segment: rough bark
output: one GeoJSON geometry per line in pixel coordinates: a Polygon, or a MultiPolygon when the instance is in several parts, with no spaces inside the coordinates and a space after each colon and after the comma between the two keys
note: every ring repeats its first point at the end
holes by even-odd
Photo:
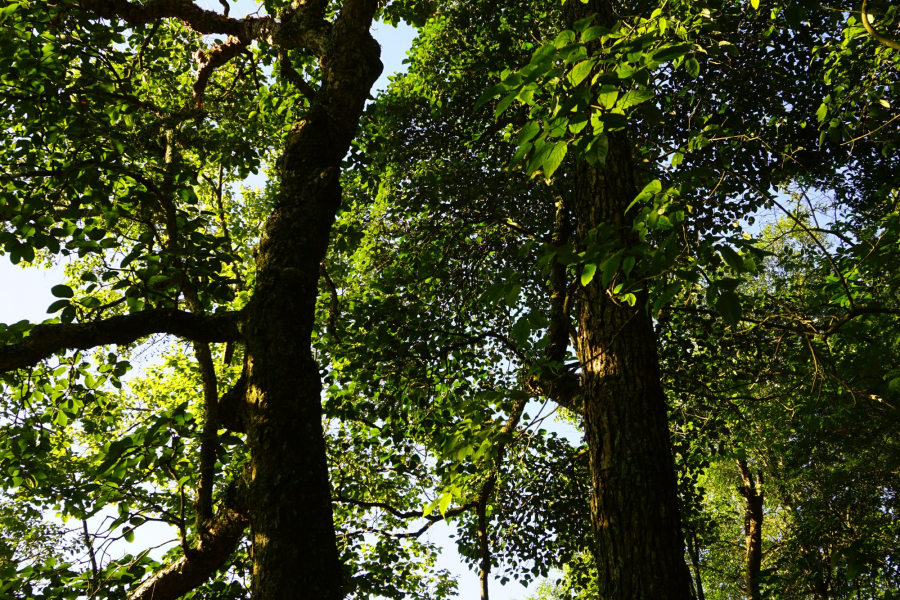
{"type": "Polygon", "coordinates": [[[764,496],[747,463],[743,460],[737,461],[743,484],[738,490],[745,500],[745,517],[744,530],[746,551],[745,556],[745,587],[748,600],[759,600],[760,594],[758,579],[761,570],[762,550],[762,536],[764,496]]]}
{"type": "MultiPolygon", "coordinates": [[[[602,285],[599,277],[583,289],[577,308],[578,331],[577,348],[583,372],[582,389],[585,425],[592,477],[591,513],[600,598],[612,600],[665,599],[687,600],[692,597],[692,587],[685,559],[677,498],[676,481],[653,326],[640,298],[635,308],[617,301],[602,285]]],[[[623,132],[609,135],[609,153],[604,168],[594,168],[582,162],[574,171],[573,213],[577,223],[577,239],[584,242],[592,229],[603,223],[620,228],[620,248],[636,244],[624,211],[637,195],[629,140],[623,132]]],[[[611,25],[616,19],[608,2],[592,1],[566,3],[568,25],[588,15],[598,14],[600,23],[611,25]]]]}
{"type": "Polygon", "coordinates": [[[326,252],[330,229],[341,199],[339,177],[341,161],[347,152],[370,89],[381,72],[380,48],[368,32],[377,3],[373,0],[347,0],[326,44],[330,51],[320,58],[323,83],[304,120],[296,124],[286,143],[280,169],[280,190],[277,203],[265,226],[257,257],[257,285],[247,309],[246,341],[247,355],[247,395],[246,426],[252,459],[251,514],[254,558],[253,593],[255,600],[291,599],[342,599],[340,559],[336,548],[321,410],[321,380],[310,350],[321,262],[326,252]]]}

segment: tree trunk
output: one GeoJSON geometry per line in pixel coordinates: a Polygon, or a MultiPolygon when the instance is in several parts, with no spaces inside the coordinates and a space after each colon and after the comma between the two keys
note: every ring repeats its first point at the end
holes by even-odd
{"type": "Polygon", "coordinates": [[[705,600],[705,594],[702,581],[702,576],[700,568],[700,546],[695,534],[689,533],[686,540],[691,561],[691,566],[694,574],[695,590],[697,600],[705,600]]]}
{"type": "Polygon", "coordinates": [[[255,600],[290,599],[341,600],[341,566],[336,545],[321,412],[321,379],[310,349],[321,262],[326,252],[330,229],[341,200],[340,165],[352,141],[368,93],[381,71],[380,48],[368,32],[377,3],[372,0],[345,3],[330,38],[330,53],[321,58],[323,83],[304,120],[289,134],[280,167],[280,189],[275,207],[266,224],[257,255],[257,285],[247,311],[245,339],[247,344],[247,434],[252,457],[251,524],[253,547],[253,596],[255,600]]]}
{"type": "MultiPolygon", "coordinates": [[[[676,478],[652,320],[644,308],[641,297],[635,307],[616,301],[601,284],[599,275],[584,289],[578,303],[578,352],[582,367],[585,428],[592,476],[591,513],[595,544],[594,551],[598,568],[599,597],[605,600],[672,599],[686,600],[693,597],[690,576],[684,557],[684,547],[678,507],[676,478]]],[[[576,219],[578,240],[583,243],[592,229],[603,223],[622,228],[619,248],[637,244],[624,211],[637,195],[629,140],[624,133],[609,134],[609,151],[604,169],[582,163],[576,168],[573,210],[576,219]]],[[[566,3],[568,25],[595,12],[600,24],[609,25],[616,21],[608,3],[592,0],[586,4],[576,0],[566,3]]]]}
{"type": "Polygon", "coordinates": [[[738,460],[738,465],[744,486],[738,489],[746,501],[745,510],[745,523],[744,528],[746,552],[745,586],[748,600],[759,600],[760,594],[758,578],[761,570],[762,550],[762,534],[764,497],[753,477],[752,473],[745,460],[738,460]]]}

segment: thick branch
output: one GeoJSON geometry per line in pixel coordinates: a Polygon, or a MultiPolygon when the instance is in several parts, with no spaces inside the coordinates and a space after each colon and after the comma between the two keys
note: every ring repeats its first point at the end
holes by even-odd
{"type": "Polygon", "coordinates": [[[128,596],[128,600],[174,600],[194,589],[209,579],[231,556],[248,523],[246,500],[247,491],[243,480],[231,487],[222,506],[216,515],[198,547],[185,551],[185,555],[144,582],[128,596]]]}
{"type": "Polygon", "coordinates": [[[231,35],[224,44],[216,45],[208,51],[197,50],[195,57],[200,66],[197,77],[193,86],[193,101],[198,108],[203,106],[205,88],[213,72],[243,51],[249,43],[231,35]]]}
{"type": "Polygon", "coordinates": [[[315,100],[316,92],[312,87],[296,70],[291,63],[290,58],[287,51],[283,49],[279,49],[278,56],[281,74],[289,83],[297,88],[311,104],[315,100]]]}
{"type": "MultiPolygon", "coordinates": [[[[579,378],[565,366],[570,334],[570,313],[572,297],[568,287],[567,266],[554,258],[550,271],[549,291],[550,295],[549,327],[547,334],[548,343],[543,358],[548,364],[537,376],[532,377],[529,387],[550,398],[560,405],[580,415],[583,411],[579,378]]],[[[551,243],[558,247],[567,243],[573,232],[570,212],[561,198],[557,204],[556,220],[551,243]]]]}
{"type": "Polygon", "coordinates": [[[204,423],[201,435],[200,460],[199,469],[200,473],[195,504],[198,530],[204,535],[210,520],[213,516],[213,492],[215,476],[215,467],[219,446],[217,435],[219,427],[218,392],[217,378],[210,348],[207,343],[195,343],[194,348],[200,370],[204,395],[204,423]]]}
{"type": "Polygon", "coordinates": [[[81,0],[75,5],[84,10],[92,12],[105,19],[121,19],[133,25],[148,24],[162,19],[171,18],[179,19],[195,31],[202,34],[223,34],[245,39],[255,39],[273,30],[277,23],[270,17],[248,17],[241,19],[234,19],[211,10],[203,9],[190,0],[150,0],[141,4],[124,0],[81,0]]]}
{"type": "Polygon", "coordinates": [[[22,342],[0,347],[0,372],[32,366],[58,352],[69,350],[84,350],[99,346],[114,344],[119,345],[131,343],[149,335],[163,333],[203,343],[219,343],[241,339],[241,327],[242,313],[230,312],[213,315],[198,315],[182,311],[165,309],[153,309],[106,319],[92,323],[39,325],[32,328],[29,337],[22,342]]]}
{"type": "Polygon", "coordinates": [[[861,19],[866,30],[875,40],[888,47],[893,49],[900,50],[900,42],[889,38],[881,34],[874,28],[869,19],[869,16],[866,9],[867,7],[867,0],[863,0],[861,10],[861,19]]]}
{"type": "Polygon", "coordinates": [[[290,15],[290,19],[281,23],[269,16],[236,19],[201,8],[189,0],[149,0],[143,4],[122,0],[80,0],[73,5],[107,19],[120,19],[132,25],[146,24],[168,18],[178,19],[200,34],[221,34],[235,37],[245,43],[256,40],[288,48],[302,47],[317,55],[322,53],[324,40],[330,29],[329,23],[323,20],[321,10],[305,11],[302,7],[290,15]]]}

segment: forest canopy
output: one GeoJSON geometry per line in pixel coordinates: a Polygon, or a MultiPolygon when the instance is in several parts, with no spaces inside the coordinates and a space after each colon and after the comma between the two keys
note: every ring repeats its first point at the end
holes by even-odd
{"type": "Polygon", "coordinates": [[[265,0],[247,14],[224,0],[0,0],[0,258],[26,268],[65,267],[44,322],[0,323],[0,598],[239,599],[450,598],[457,581],[435,563],[440,550],[425,534],[440,522],[451,526],[463,561],[480,577],[482,600],[508,580],[532,586],[534,600],[898,598],[900,586],[900,153],[900,9],[885,0],[823,4],[809,0],[484,0],[265,0]],[[377,95],[372,88],[383,68],[372,26],[409,22],[418,31],[403,74],[377,95]],[[556,434],[553,419],[579,432],[572,438],[556,434]],[[251,172],[265,175],[261,188],[245,184],[251,172]]]}

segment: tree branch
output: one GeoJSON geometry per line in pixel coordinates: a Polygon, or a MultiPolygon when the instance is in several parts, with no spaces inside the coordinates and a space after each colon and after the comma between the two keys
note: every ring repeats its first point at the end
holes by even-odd
{"type": "Polygon", "coordinates": [[[449,509],[442,515],[433,513],[425,516],[423,511],[401,511],[386,503],[358,500],[339,495],[332,499],[332,501],[350,504],[366,508],[380,508],[400,519],[424,518],[431,522],[437,522],[461,514],[474,507],[476,503],[474,500],[462,505],[449,509]]]}
{"type": "Polygon", "coordinates": [[[241,322],[244,314],[237,312],[229,312],[212,315],[198,315],[182,311],[166,309],[153,309],[125,315],[116,316],[92,323],[37,325],[32,328],[29,336],[23,342],[0,346],[0,372],[32,366],[58,352],[66,350],[84,350],[99,346],[112,344],[121,345],[130,343],[153,334],[163,333],[203,343],[218,343],[241,339],[241,322]]]}
{"type": "Polygon", "coordinates": [[[276,27],[276,21],[270,17],[248,17],[240,19],[234,19],[211,10],[203,9],[190,0],[152,0],[139,4],[125,0],[80,0],[74,4],[84,10],[92,12],[106,19],[120,19],[134,25],[151,23],[162,19],[173,18],[179,19],[195,31],[204,35],[215,34],[231,35],[245,40],[256,39],[262,34],[269,32],[276,27]]]}
{"type": "Polygon", "coordinates": [[[324,11],[318,9],[319,2],[315,2],[315,10],[305,10],[303,6],[290,13],[287,20],[279,22],[269,16],[235,19],[198,6],[189,0],[152,0],[139,4],[125,0],[80,0],[72,5],[107,19],[120,19],[132,25],[148,24],[166,18],[177,18],[195,31],[204,35],[217,34],[232,36],[246,44],[256,40],[286,48],[302,47],[317,55],[322,54],[324,41],[330,31],[331,25],[322,18],[324,11]]]}
{"type": "Polygon", "coordinates": [[[311,104],[314,101],[316,93],[312,86],[298,73],[291,63],[287,50],[280,48],[278,52],[278,57],[281,75],[292,85],[296,87],[311,104]]]}
{"type": "Polygon", "coordinates": [[[219,428],[219,411],[218,384],[209,343],[195,343],[194,348],[202,380],[204,400],[204,423],[201,435],[199,477],[195,501],[196,523],[202,539],[213,516],[213,493],[215,478],[215,465],[219,448],[217,435],[219,428]]]}
{"type": "Polygon", "coordinates": [[[129,595],[128,600],[174,600],[196,588],[210,578],[231,556],[245,529],[249,522],[246,503],[247,487],[243,477],[230,486],[223,503],[208,529],[196,548],[186,549],[184,556],[155,574],[145,581],[129,595]]]}
{"type": "Polygon", "coordinates": [[[886,46],[893,49],[900,50],[900,42],[889,38],[879,33],[870,22],[868,13],[866,9],[867,5],[867,0],[863,0],[861,10],[861,19],[864,27],[871,37],[886,46]]]}
{"type": "MultiPolygon", "coordinates": [[[[570,370],[565,365],[570,335],[570,313],[572,298],[568,285],[567,266],[555,258],[550,266],[550,277],[549,286],[550,298],[549,325],[547,333],[548,343],[542,359],[548,364],[528,381],[528,387],[551,399],[567,409],[579,414],[583,412],[579,378],[570,370]]],[[[570,212],[560,197],[557,203],[557,209],[552,242],[555,246],[562,246],[570,240],[573,230],[570,212]]]]}
{"type": "Polygon", "coordinates": [[[248,42],[230,35],[225,44],[216,45],[206,52],[199,48],[195,54],[195,59],[200,67],[193,88],[193,100],[197,108],[201,108],[204,101],[204,92],[210,77],[215,70],[224,65],[247,47],[248,42]]]}

